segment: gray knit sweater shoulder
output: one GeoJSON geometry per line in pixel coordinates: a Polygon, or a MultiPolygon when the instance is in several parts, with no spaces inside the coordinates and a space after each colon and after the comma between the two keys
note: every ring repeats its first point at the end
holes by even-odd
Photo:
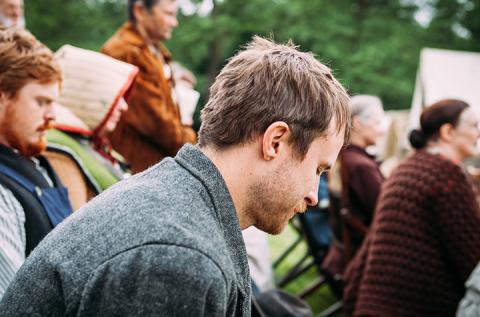
{"type": "Polygon", "coordinates": [[[26,261],[7,291],[0,305],[0,316],[250,316],[250,280],[245,248],[234,205],[222,177],[211,161],[196,146],[185,145],[175,159],[168,158],[144,172],[119,183],[97,197],[70,217],[47,236],[26,261]]]}

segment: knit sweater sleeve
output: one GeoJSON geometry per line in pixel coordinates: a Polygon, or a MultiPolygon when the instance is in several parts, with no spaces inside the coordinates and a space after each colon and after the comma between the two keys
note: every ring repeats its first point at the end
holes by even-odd
{"type": "Polygon", "coordinates": [[[443,181],[439,184],[440,188],[436,198],[437,198],[434,215],[439,233],[439,238],[446,254],[445,258],[449,260],[452,268],[456,271],[457,275],[461,280],[462,284],[464,283],[480,259],[480,249],[477,242],[480,241],[480,211],[471,184],[464,173],[463,174],[458,167],[454,170],[445,170],[441,172],[446,176],[443,181]]]}
{"type": "Polygon", "coordinates": [[[225,280],[221,270],[208,256],[196,250],[176,245],[160,245],[154,244],[141,246],[122,253],[99,266],[91,275],[83,291],[77,315],[78,316],[225,316],[228,300],[225,280]]]}

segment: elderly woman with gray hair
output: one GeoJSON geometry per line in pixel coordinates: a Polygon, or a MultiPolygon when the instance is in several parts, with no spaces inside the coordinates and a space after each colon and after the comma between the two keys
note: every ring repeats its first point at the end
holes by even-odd
{"type": "Polygon", "coordinates": [[[324,262],[324,268],[331,274],[342,274],[346,264],[356,251],[363,241],[363,237],[373,218],[373,214],[382,183],[384,180],[375,157],[366,152],[367,147],[375,145],[385,132],[382,127],[384,112],[381,100],[377,96],[365,95],[358,95],[351,98],[350,105],[352,116],[352,126],[350,143],[339,155],[342,188],[341,199],[342,210],[349,213],[343,216],[343,241],[344,247],[342,251],[339,246],[334,244],[324,262]]]}

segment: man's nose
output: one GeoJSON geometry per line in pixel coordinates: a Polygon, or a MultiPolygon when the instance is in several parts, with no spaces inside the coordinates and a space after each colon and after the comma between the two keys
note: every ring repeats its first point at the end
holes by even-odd
{"type": "Polygon", "coordinates": [[[55,110],[54,109],[53,104],[47,107],[44,117],[46,118],[44,119],[48,121],[52,120],[55,120],[56,118],[55,110]]]}
{"type": "Polygon", "coordinates": [[[310,191],[305,198],[306,203],[311,206],[315,206],[318,205],[318,190],[320,181],[320,177],[317,177],[316,180],[312,186],[310,190],[310,191]]]}
{"type": "Polygon", "coordinates": [[[177,17],[173,17],[171,22],[172,22],[171,24],[173,28],[176,28],[178,25],[178,21],[177,17]]]}
{"type": "Polygon", "coordinates": [[[310,191],[305,198],[306,203],[311,206],[316,206],[318,203],[318,193],[315,189],[315,191],[310,191]]]}
{"type": "Polygon", "coordinates": [[[23,14],[23,11],[21,7],[16,7],[18,8],[13,8],[10,12],[10,14],[11,18],[17,20],[15,19],[19,19],[23,14]]]}

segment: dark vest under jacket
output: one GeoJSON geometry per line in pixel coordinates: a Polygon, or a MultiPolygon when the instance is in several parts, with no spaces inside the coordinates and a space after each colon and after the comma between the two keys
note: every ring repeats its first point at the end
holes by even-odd
{"type": "MultiPolygon", "coordinates": [[[[26,252],[27,257],[40,241],[54,228],[50,221],[44,208],[35,196],[15,181],[0,172],[0,184],[11,191],[23,208],[25,215],[26,252]]],[[[50,187],[47,181],[40,171],[37,170],[34,162],[22,156],[6,146],[0,145],[0,162],[31,181],[32,183],[41,188],[50,187]]],[[[45,168],[55,187],[62,186],[60,181],[57,175],[46,159],[41,156],[37,157],[41,166],[45,168]]]]}

